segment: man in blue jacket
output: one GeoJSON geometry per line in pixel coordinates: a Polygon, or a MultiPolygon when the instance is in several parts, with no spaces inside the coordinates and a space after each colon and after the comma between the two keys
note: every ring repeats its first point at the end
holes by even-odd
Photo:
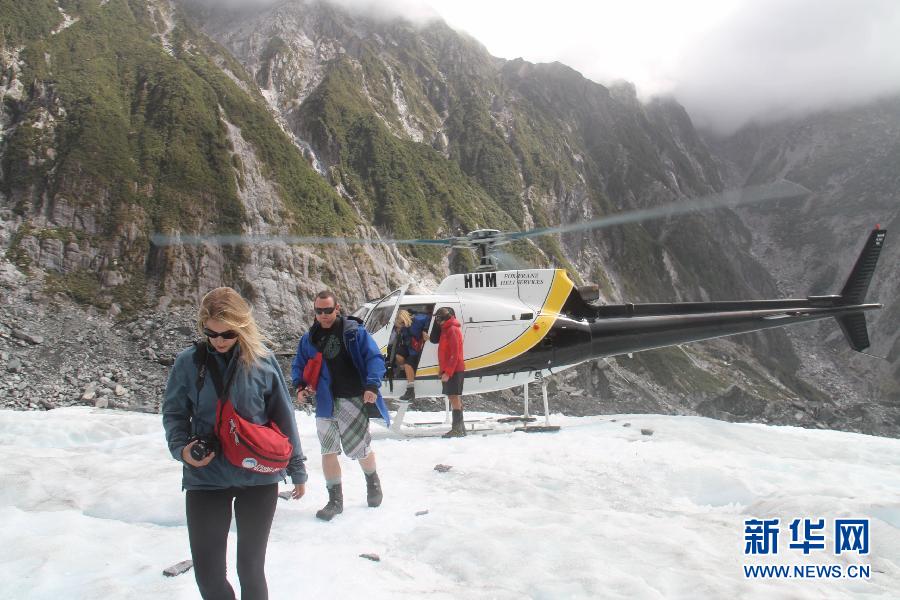
{"type": "Polygon", "coordinates": [[[359,461],[366,478],[368,507],[378,507],[382,500],[382,491],[368,429],[367,405],[375,405],[388,426],[390,421],[387,409],[379,390],[385,371],[384,359],[377,345],[358,319],[340,315],[340,307],[333,293],[327,290],[318,293],[314,299],[315,323],[300,340],[292,367],[292,382],[298,390],[297,400],[302,405],[315,393],[317,432],[321,447],[323,469],[330,501],[315,515],[320,519],[328,521],[343,511],[343,500],[340,464],[337,456],[343,451],[348,457],[359,461]],[[316,378],[315,369],[307,369],[307,364],[318,360],[322,363],[316,378]]]}

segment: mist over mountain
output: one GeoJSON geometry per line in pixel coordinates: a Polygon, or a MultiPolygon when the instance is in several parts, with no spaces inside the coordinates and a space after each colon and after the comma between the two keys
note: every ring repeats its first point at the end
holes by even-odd
{"type": "MultiPolygon", "coordinates": [[[[826,111],[801,119],[787,120],[766,126],[751,125],[724,139],[707,133],[707,139],[726,166],[724,177],[736,186],[783,177],[802,184],[814,192],[804,203],[789,210],[775,212],[758,207],[745,210],[745,221],[753,233],[752,252],[776,278],[781,291],[805,290],[818,294],[841,288],[854,255],[850,249],[860,245],[860,233],[877,224],[893,232],[900,223],[900,177],[895,166],[900,162],[900,95],[853,109],[826,111]]],[[[868,319],[873,343],[870,352],[887,360],[847,352],[842,338],[822,326],[791,330],[788,334],[808,349],[799,355],[806,371],[852,372],[870,402],[895,405],[900,398],[900,337],[896,334],[900,323],[900,305],[896,300],[900,291],[900,246],[888,243],[881,258],[881,269],[869,294],[886,306],[868,319]]],[[[833,397],[845,396],[839,387],[830,389],[833,397]]]]}
{"type": "Polygon", "coordinates": [[[698,125],[717,130],[720,134],[731,134],[741,127],[755,122],[767,126],[784,120],[802,118],[823,111],[855,109],[900,94],[900,57],[896,41],[900,35],[900,6],[889,0],[867,0],[853,4],[836,0],[796,0],[789,2],[763,0],[758,2],[735,3],[733,9],[713,30],[691,38],[670,70],[675,83],[667,91],[685,105],[698,125]]]}
{"type": "MultiPolygon", "coordinates": [[[[94,402],[89,390],[113,389],[115,381],[143,382],[126,386],[118,404],[154,410],[171,356],[192,338],[190,310],[209,288],[231,284],[252,301],[259,319],[282,349],[290,349],[312,319],[310,297],[328,286],[350,307],[409,282],[417,289],[431,289],[447,273],[474,265],[471,255],[416,248],[295,246],[156,246],[150,236],[225,233],[383,237],[441,237],[484,227],[513,230],[580,221],[627,210],[663,205],[742,184],[789,177],[817,192],[806,204],[712,212],[518,243],[511,251],[529,265],[565,265],[578,280],[598,283],[603,302],[673,301],[803,296],[822,286],[836,293],[867,230],[862,217],[897,206],[889,175],[890,137],[874,125],[857,130],[857,155],[841,162],[842,134],[823,121],[801,127],[809,161],[783,163],[766,156],[792,156],[797,147],[773,130],[745,130],[733,138],[709,142],[699,135],[684,107],[671,100],[640,101],[632,85],[602,86],[561,63],[541,64],[492,57],[479,42],[437,21],[419,25],[325,2],[235,2],[227,5],[200,0],[35,1],[27,10],[9,0],[0,0],[0,91],[4,99],[0,119],[0,241],[5,249],[1,281],[4,298],[0,347],[17,380],[4,381],[0,397],[8,406],[37,408],[31,396],[48,394],[48,405],[94,402]],[[847,211],[861,222],[817,211],[820,197],[835,206],[869,180],[865,167],[878,172],[878,203],[861,202],[847,211]],[[833,230],[831,242],[811,228],[801,258],[792,253],[791,222],[805,214],[833,230]],[[886,171],[865,159],[869,135],[880,135],[886,171]],[[44,331],[36,344],[14,333],[44,331]],[[835,160],[846,188],[835,186],[835,160]]],[[[810,347],[839,348],[838,328],[829,323],[802,335],[775,331],[597,361],[566,373],[553,383],[553,407],[574,414],[657,411],[897,434],[896,370],[871,368],[844,352],[820,369],[809,362],[810,347]]],[[[890,337],[896,365],[896,311],[879,314],[879,330],[890,337]]],[[[516,412],[512,391],[474,401],[516,412]]],[[[885,256],[870,298],[885,301],[885,272],[885,256]]]]}

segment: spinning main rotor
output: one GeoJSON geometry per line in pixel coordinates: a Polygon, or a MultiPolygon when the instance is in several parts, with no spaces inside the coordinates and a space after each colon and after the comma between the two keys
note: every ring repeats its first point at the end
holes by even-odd
{"type": "Polygon", "coordinates": [[[678,203],[614,214],[590,221],[511,232],[485,228],[473,230],[466,235],[431,239],[405,239],[240,234],[166,234],[156,233],[150,236],[152,243],[157,246],[190,245],[259,245],[280,244],[303,245],[327,244],[336,245],[376,244],[383,245],[425,245],[474,250],[479,256],[478,271],[491,271],[497,268],[497,248],[517,240],[555,234],[561,234],[599,229],[623,224],[634,223],[716,208],[729,208],[766,201],[799,198],[811,193],[808,189],[801,185],[785,180],[717,193],[678,203]]]}

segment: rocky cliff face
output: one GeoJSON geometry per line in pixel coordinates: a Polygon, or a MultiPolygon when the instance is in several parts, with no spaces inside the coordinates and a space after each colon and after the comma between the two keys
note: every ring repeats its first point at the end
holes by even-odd
{"type": "Polygon", "coordinates": [[[3,168],[6,243],[9,257],[21,267],[47,271],[50,288],[112,311],[129,314],[145,308],[164,308],[171,303],[192,303],[209,288],[227,281],[267,308],[260,317],[285,319],[294,330],[306,320],[300,299],[327,284],[375,296],[395,283],[403,258],[377,250],[359,251],[350,270],[340,258],[308,249],[274,245],[258,248],[209,247],[155,247],[149,239],[152,232],[357,233],[364,226],[351,207],[317,174],[273,120],[252,80],[238,66],[236,76],[212,42],[194,32],[170,2],[83,3],[53,5],[47,20],[34,22],[35,32],[20,20],[21,37],[6,49],[3,168]]]}
{"type": "MultiPolygon", "coordinates": [[[[150,343],[145,361],[169,360],[174,338],[190,338],[189,308],[209,287],[232,284],[253,301],[262,323],[287,347],[311,319],[308,299],[317,288],[332,287],[351,306],[408,282],[427,290],[451,270],[470,267],[473,257],[416,248],[400,251],[379,246],[154,246],[150,234],[237,233],[425,237],[452,235],[476,228],[521,229],[596,218],[609,213],[664,204],[723,188],[722,168],[695,132],[687,113],[673,101],[640,104],[631,86],[603,87],[560,64],[539,65],[490,57],[481,45],[439,23],[419,28],[401,20],[377,20],[317,2],[274,2],[252,9],[226,9],[204,0],[112,0],[103,4],[40,0],[28,14],[4,0],[2,144],[2,241],[6,249],[8,297],[25,304],[10,319],[18,321],[31,297],[67,308],[76,300],[138,343],[146,325],[174,314],[186,330],[150,343]],[[18,272],[28,278],[30,292],[13,291],[18,272]]],[[[786,333],[775,331],[584,365],[553,385],[555,405],[570,412],[633,411],[700,413],[718,417],[852,428],[864,427],[844,414],[823,422],[819,405],[830,404],[821,374],[795,371],[803,364],[786,333]]],[[[605,301],[664,301],[772,297],[778,286],[754,255],[754,224],[727,210],[518,244],[512,251],[523,263],[565,265],[580,279],[598,283],[605,301]]],[[[509,408],[510,393],[482,401],[509,408]]],[[[79,398],[84,390],[69,391],[61,382],[60,397],[79,398]]],[[[13,348],[27,359],[38,352],[30,345],[13,348]]]]}
{"type": "Polygon", "coordinates": [[[888,230],[888,239],[868,296],[869,301],[884,303],[885,308],[868,317],[872,354],[887,358],[882,360],[849,352],[841,334],[826,323],[789,332],[796,346],[803,348],[799,370],[802,377],[819,382],[831,397],[873,423],[892,428],[898,424],[897,406],[900,399],[900,308],[895,300],[900,292],[900,245],[893,241],[900,221],[900,177],[896,169],[900,156],[900,98],[889,98],[861,107],[818,114],[799,120],[747,127],[726,139],[709,137],[735,185],[785,177],[807,186],[814,192],[803,204],[752,209],[741,213],[753,235],[752,252],[776,278],[782,293],[838,293],[868,230],[877,223],[888,230]]]}

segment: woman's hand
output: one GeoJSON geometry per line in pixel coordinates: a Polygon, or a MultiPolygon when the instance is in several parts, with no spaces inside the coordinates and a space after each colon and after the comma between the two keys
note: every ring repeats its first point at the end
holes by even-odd
{"type": "Polygon", "coordinates": [[[183,461],[191,466],[198,468],[200,467],[204,467],[210,463],[215,456],[215,452],[210,452],[203,460],[199,461],[194,460],[190,453],[191,449],[199,440],[194,440],[185,446],[182,450],[181,454],[183,461]]]}
{"type": "Polygon", "coordinates": [[[291,494],[291,499],[297,500],[301,498],[305,493],[305,484],[294,484],[294,488],[291,494]]]}

